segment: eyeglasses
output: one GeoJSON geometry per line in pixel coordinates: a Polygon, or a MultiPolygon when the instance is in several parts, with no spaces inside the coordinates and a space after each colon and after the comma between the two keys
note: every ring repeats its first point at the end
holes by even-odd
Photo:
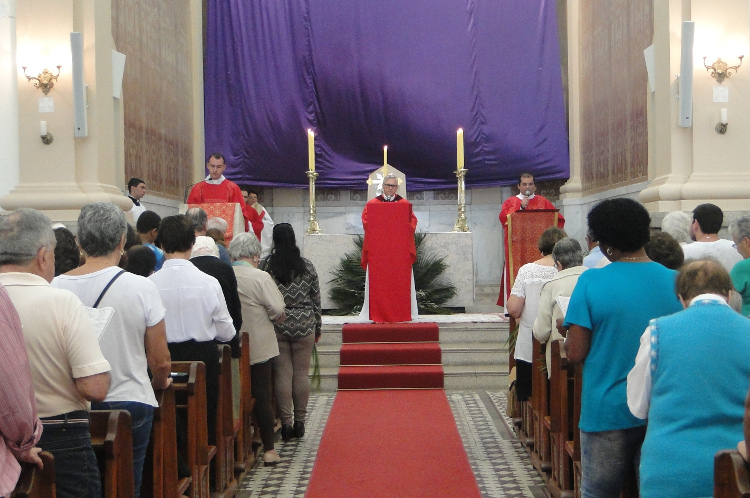
{"type": "Polygon", "coordinates": [[[399,186],[396,184],[383,184],[383,187],[397,188],[399,186]]]}

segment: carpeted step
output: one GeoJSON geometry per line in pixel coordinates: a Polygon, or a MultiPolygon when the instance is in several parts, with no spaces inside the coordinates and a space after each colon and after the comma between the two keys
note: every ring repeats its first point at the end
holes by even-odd
{"type": "Polygon", "coordinates": [[[431,343],[375,343],[353,344],[343,344],[340,351],[340,365],[389,365],[426,364],[430,365],[441,364],[441,348],[438,342],[431,343]]]}
{"type": "Polygon", "coordinates": [[[443,389],[443,370],[442,365],[393,365],[391,366],[340,366],[338,377],[338,389],[399,389],[418,388],[443,389]]]}
{"type": "Polygon", "coordinates": [[[342,343],[378,342],[435,342],[439,341],[439,329],[437,323],[402,323],[370,324],[360,324],[353,323],[349,324],[345,324],[342,329],[342,343]]]}

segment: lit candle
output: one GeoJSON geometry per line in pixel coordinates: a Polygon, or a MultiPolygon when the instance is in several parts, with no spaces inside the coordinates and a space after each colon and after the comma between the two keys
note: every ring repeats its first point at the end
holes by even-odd
{"type": "Polygon", "coordinates": [[[45,121],[40,121],[40,135],[43,136],[47,136],[47,122],[45,121]]]}
{"type": "Polygon", "coordinates": [[[310,129],[307,130],[308,136],[308,151],[309,171],[314,172],[315,170],[315,157],[314,140],[315,136],[314,132],[310,129]]]}
{"type": "Polygon", "coordinates": [[[721,118],[721,123],[723,124],[727,124],[728,122],[728,117],[727,108],[721,108],[720,112],[721,118]]]}
{"type": "Polygon", "coordinates": [[[459,170],[464,169],[464,146],[463,129],[459,128],[457,131],[457,167],[459,170]]]}
{"type": "Polygon", "coordinates": [[[384,161],[383,165],[386,166],[387,166],[388,163],[387,158],[387,153],[388,147],[386,146],[384,146],[383,151],[384,157],[384,161]]]}

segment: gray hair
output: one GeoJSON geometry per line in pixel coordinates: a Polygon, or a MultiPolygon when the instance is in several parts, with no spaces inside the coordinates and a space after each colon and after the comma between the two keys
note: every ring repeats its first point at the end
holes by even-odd
{"type": "Polygon", "coordinates": [[[730,224],[729,228],[729,232],[732,238],[741,240],[746,237],[750,238],[750,215],[745,215],[738,218],[730,224]]]}
{"type": "Polygon", "coordinates": [[[562,268],[565,269],[577,266],[581,266],[583,261],[583,252],[580,243],[575,239],[569,237],[565,237],[558,241],[555,245],[552,252],[553,260],[557,263],[559,262],[562,268]]]}
{"type": "Polygon", "coordinates": [[[202,208],[194,207],[187,210],[185,214],[192,223],[194,231],[203,231],[207,226],[207,214],[202,208]]]}
{"type": "Polygon", "coordinates": [[[260,243],[255,235],[249,232],[245,232],[236,235],[229,244],[228,250],[230,257],[233,261],[243,258],[250,258],[261,254],[261,247],[260,243]]]}
{"type": "Polygon", "coordinates": [[[51,224],[51,220],[45,215],[37,210],[29,208],[21,208],[0,219],[0,265],[23,265],[33,260],[41,248],[53,250],[56,244],[56,239],[51,224]]]}
{"type": "Polygon", "coordinates": [[[80,247],[88,256],[95,257],[106,256],[112,253],[120,243],[123,235],[127,229],[127,222],[123,211],[112,203],[102,202],[95,202],[82,206],[78,219],[78,239],[80,247]]]}
{"type": "Polygon", "coordinates": [[[662,221],[662,231],[667,233],[680,243],[691,243],[690,231],[690,227],[692,223],[692,217],[683,211],[677,211],[666,214],[662,221]]]}
{"type": "Polygon", "coordinates": [[[228,227],[227,221],[222,218],[218,217],[211,217],[207,222],[206,228],[209,229],[215,228],[220,230],[222,232],[226,232],[228,227]]]}

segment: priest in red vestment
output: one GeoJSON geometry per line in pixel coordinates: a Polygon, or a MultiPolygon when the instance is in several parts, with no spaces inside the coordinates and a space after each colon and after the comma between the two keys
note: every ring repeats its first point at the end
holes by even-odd
{"type": "MultiPolygon", "coordinates": [[[[504,236],[504,251],[505,259],[504,268],[499,297],[497,303],[500,306],[504,306],[506,296],[510,290],[509,249],[509,245],[507,225],[509,215],[520,210],[532,210],[555,209],[557,208],[543,196],[535,194],[536,188],[533,174],[525,172],[520,175],[518,184],[519,194],[513,197],[509,198],[503,203],[499,218],[503,228],[504,236]]],[[[558,227],[563,228],[565,221],[562,215],[558,213],[558,227]]]]}
{"type": "Polygon", "coordinates": [[[362,221],[365,232],[361,264],[367,273],[364,305],[360,316],[378,322],[410,321],[417,314],[416,298],[413,275],[411,268],[416,259],[416,249],[414,243],[414,234],[417,224],[417,219],[412,210],[411,203],[397,194],[398,180],[394,174],[387,174],[383,181],[383,194],[371,199],[366,205],[362,214],[362,221]],[[391,218],[383,218],[379,208],[384,203],[393,203],[405,206],[405,209],[386,213],[391,218]],[[380,220],[376,226],[373,220],[376,210],[380,220]],[[403,214],[403,220],[399,218],[403,214]]]}
{"type": "Polygon", "coordinates": [[[256,210],[245,204],[240,188],[233,182],[227,179],[222,175],[226,167],[224,155],[215,153],[210,156],[207,166],[209,174],[205,180],[194,185],[187,199],[187,204],[217,203],[239,203],[245,219],[246,231],[251,226],[256,236],[260,239],[264,223],[256,210]]]}

